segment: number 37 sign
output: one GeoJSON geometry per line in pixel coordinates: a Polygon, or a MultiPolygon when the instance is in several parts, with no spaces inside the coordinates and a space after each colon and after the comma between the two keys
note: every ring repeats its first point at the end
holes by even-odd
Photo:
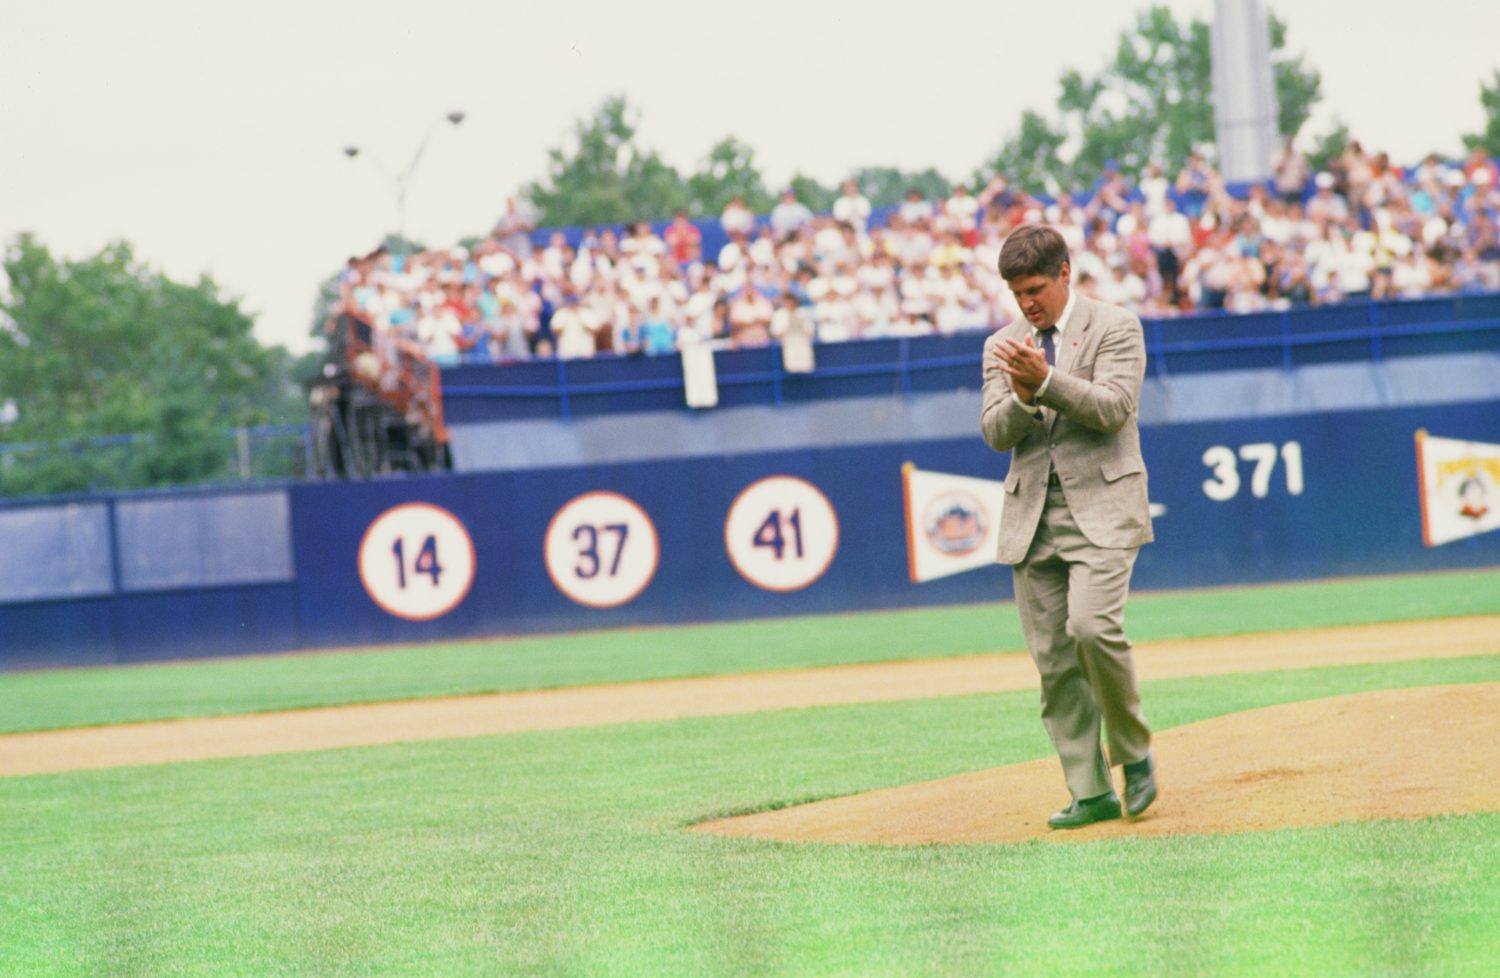
{"type": "Polygon", "coordinates": [[[653,578],[659,559],[659,544],[655,526],[645,511],[633,501],[615,493],[600,491],[577,496],[558,511],[548,528],[544,538],[545,561],[549,575],[557,588],[577,603],[596,608],[614,607],[632,601],[653,578]]]}

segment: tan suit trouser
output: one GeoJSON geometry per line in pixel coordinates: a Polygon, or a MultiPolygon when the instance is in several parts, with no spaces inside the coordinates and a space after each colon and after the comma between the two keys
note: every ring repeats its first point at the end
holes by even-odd
{"type": "Polygon", "coordinates": [[[1041,717],[1061,760],[1068,789],[1076,799],[1091,798],[1113,790],[1100,739],[1101,718],[1107,733],[1110,762],[1116,765],[1144,760],[1150,747],[1150,731],[1141,713],[1130,644],[1123,630],[1124,607],[1138,548],[1110,549],[1093,546],[1079,530],[1060,487],[1051,486],[1036,535],[1024,560],[1013,568],[1017,603],[1026,642],[1041,677],[1041,717]]]}

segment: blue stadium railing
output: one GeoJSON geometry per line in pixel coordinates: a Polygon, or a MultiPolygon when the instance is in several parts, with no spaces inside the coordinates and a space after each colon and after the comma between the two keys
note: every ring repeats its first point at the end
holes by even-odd
{"type": "MultiPolygon", "coordinates": [[[[1150,376],[1248,369],[1287,369],[1328,362],[1380,361],[1388,357],[1467,352],[1500,352],[1500,293],[1485,292],[1413,300],[1363,301],[1251,314],[1209,314],[1145,321],[1150,376]]],[[[978,387],[984,331],[948,335],[858,341],[816,346],[817,369],[809,374],[788,374],[782,369],[779,347],[720,352],[715,356],[721,406],[798,402],[851,396],[894,395],[978,387]]],[[[603,355],[589,360],[540,360],[507,365],[467,364],[442,370],[444,410],[449,424],[494,420],[550,417],[566,419],[597,414],[683,408],[683,373],[678,357],[626,357],[603,355]]]]}

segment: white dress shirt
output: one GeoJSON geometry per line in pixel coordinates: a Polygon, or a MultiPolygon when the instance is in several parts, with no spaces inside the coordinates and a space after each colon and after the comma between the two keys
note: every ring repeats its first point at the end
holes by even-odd
{"type": "MultiPolygon", "coordinates": [[[[1076,295],[1070,288],[1068,299],[1061,314],[1053,327],[1055,331],[1054,342],[1054,359],[1057,351],[1061,346],[1062,338],[1075,306],[1076,295]]],[[[1053,374],[1053,366],[1049,365],[1047,374],[1042,383],[1037,388],[1033,402],[1029,404],[1019,398],[1015,399],[1021,408],[1031,414],[1035,414],[1041,409],[1036,402],[1048,388],[1053,374]]],[[[1041,348],[1041,335],[1043,331],[1033,328],[1031,337],[1034,346],[1041,348]]]]}

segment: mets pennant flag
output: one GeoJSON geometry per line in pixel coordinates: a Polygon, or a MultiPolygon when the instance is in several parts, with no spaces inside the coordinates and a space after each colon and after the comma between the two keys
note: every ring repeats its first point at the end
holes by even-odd
{"type": "Polygon", "coordinates": [[[971,477],[920,470],[908,461],[902,468],[905,504],[909,575],[913,583],[920,583],[994,564],[997,553],[1000,515],[1005,495],[1002,482],[971,477]]]}
{"type": "Polygon", "coordinates": [[[1432,547],[1500,528],[1500,445],[1431,436],[1423,429],[1415,434],[1424,545],[1432,547]]]}

